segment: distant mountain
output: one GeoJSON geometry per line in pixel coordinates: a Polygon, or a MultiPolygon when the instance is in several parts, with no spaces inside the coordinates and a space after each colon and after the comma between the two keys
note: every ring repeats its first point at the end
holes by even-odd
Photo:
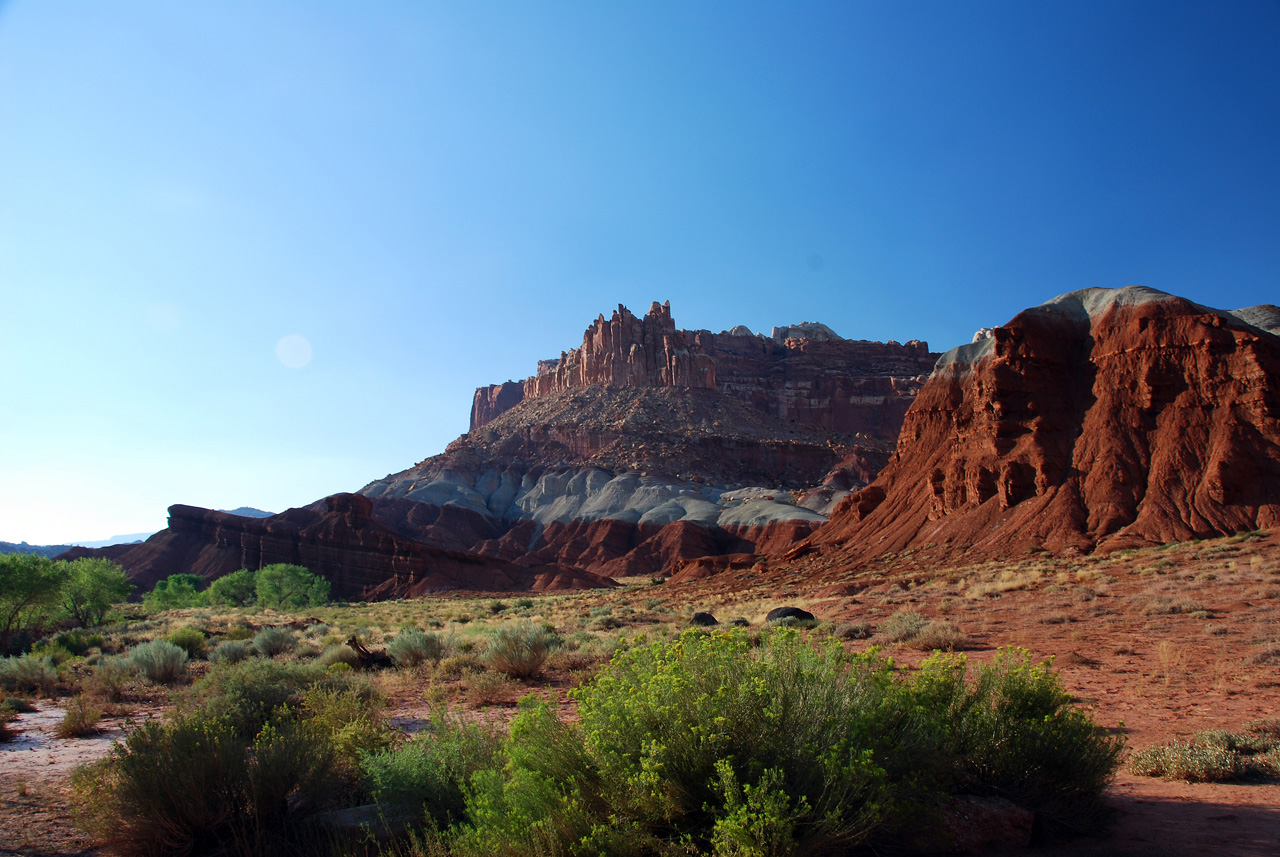
{"type": "Polygon", "coordinates": [[[242,517],[257,518],[264,518],[271,517],[276,513],[260,510],[252,507],[242,506],[232,510],[217,510],[219,511],[242,517]]]}
{"type": "Polygon", "coordinates": [[[98,548],[121,544],[132,544],[141,543],[155,533],[152,532],[144,532],[140,533],[116,535],[104,540],[88,541],[77,541],[72,544],[79,546],[90,548],[98,548]]]}
{"type": "Polygon", "coordinates": [[[34,554],[49,558],[55,557],[69,549],[71,545],[30,545],[25,542],[13,543],[0,541],[0,554],[34,554]]]}

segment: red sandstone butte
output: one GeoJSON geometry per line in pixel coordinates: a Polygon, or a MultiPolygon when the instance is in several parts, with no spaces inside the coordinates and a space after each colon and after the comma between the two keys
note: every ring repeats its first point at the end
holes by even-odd
{"type": "Polygon", "coordinates": [[[1280,524],[1280,369],[1280,310],[1266,306],[1226,313],[1143,287],[1076,291],[1024,312],[983,340],[945,354],[906,415],[896,451],[875,483],[845,499],[811,542],[854,562],[909,548],[1005,557],[1041,548],[1056,553],[1159,544],[1280,524]]]}

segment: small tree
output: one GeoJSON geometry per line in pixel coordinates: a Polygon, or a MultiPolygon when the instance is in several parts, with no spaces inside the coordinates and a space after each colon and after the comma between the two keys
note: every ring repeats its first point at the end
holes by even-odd
{"type": "Polygon", "coordinates": [[[144,596],[143,603],[148,609],[159,611],[199,606],[204,599],[198,588],[203,579],[199,575],[181,573],[171,575],[167,578],[158,582],[150,593],[144,596]]]}
{"type": "Polygon", "coordinates": [[[256,597],[257,575],[248,569],[241,569],[216,579],[211,583],[206,593],[208,604],[217,606],[246,606],[253,603],[256,597]]]}
{"type": "Polygon", "coordinates": [[[312,573],[302,566],[281,563],[265,566],[258,572],[256,588],[258,603],[262,606],[280,609],[323,605],[329,601],[330,581],[312,573]]]}
{"type": "Polygon", "coordinates": [[[107,559],[85,557],[66,563],[67,577],[61,591],[60,606],[83,627],[100,624],[110,607],[125,600],[134,587],[127,580],[124,570],[117,564],[107,559]]]}
{"type": "Polygon", "coordinates": [[[56,607],[68,572],[66,563],[57,563],[34,554],[0,554],[0,654],[7,653],[12,635],[22,630],[35,631],[56,607]]]}

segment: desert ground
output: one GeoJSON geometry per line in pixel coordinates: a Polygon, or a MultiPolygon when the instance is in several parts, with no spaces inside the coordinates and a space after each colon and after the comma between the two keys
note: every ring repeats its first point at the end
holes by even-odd
{"type": "MultiPolygon", "coordinates": [[[[846,569],[811,561],[804,568],[773,561],[679,585],[648,578],[625,579],[614,589],[540,595],[453,593],[423,599],[309,608],[304,616],[202,609],[132,619],[131,633],[161,634],[168,628],[193,624],[212,635],[238,621],[256,627],[279,623],[359,634],[375,646],[405,624],[441,629],[459,641],[461,651],[495,625],[516,616],[552,623],[570,644],[551,657],[543,677],[522,683],[469,669],[464,655],[438,665],[374,673],[371,678],[388,699],[391,722],[408,733],[420,728],[432,705],[442,702],[470,717],[498,723],[513,715],[517,698],[527,693],[546,694],[572,717],[567,691],[603,665],[612,650],[641,635],[650,640],[680,633],[696,610],[711,612],[724,625],[738,618],[759,629],[769,609],[788,604],[812,611],[819,623],[803,633],[816,637],[837,636],[850,651],[879,645],[903,669],[911,669],[931,654],[929,644],[949,645],[978,661],[990,660],[1002,646],[1026,648],[1036,659],[1051,659],[1066,689],[1099,726],[1125,736],[1129,752],[1215,729],[1237,730],[1250,721],[1280,715],[1280,531],[1260,531],[1227,538],[1094,556],[1058,558],[1036,553],[1016,562],[989,562],[938,569],[920,566],[909,556],[886,556],[870,568],[846,569]],[[884,633],[896,613],[934,622],[940,636],[895,641],[884,633]]],[[[1280,783],[1274,780],[1197,784],[1137,776],[1122,766],[1107,796],[1115,817],[1106,836],[1032,848],[1043,854],[1271,855],[1280,851],[1280,783]]],[[[18,716],[16,740],[0,745],[0,855],[96,854],[92,840],[75,827],[69,777],[74,766],[101,756],[133,723],[163,715],[182,687],[137,686],[122,701],[108,706],[96,734],[66,739],[54,735],[67,697],[37,700],[37,711],[18,716]]],[[[208,664],[192,661],[195,676],[208,664]]]]}

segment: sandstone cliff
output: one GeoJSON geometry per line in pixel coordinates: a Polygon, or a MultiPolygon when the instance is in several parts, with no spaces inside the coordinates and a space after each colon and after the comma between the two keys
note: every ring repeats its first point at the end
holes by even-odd
{"type": "Polygon", "coordinates": [[[741,325],[721,334],[676,329],[668,303],[654,303],[642,320],[621,305],[607,321],[602,315],[585,332],[581,347],[562,353],[559,359],[539,361],[537,374],[518,385],[514,381],[477,389],[471,415],[471,430],[479,429],[523,401],[588,387],[716,389],[783,420],[819,426],[840,433],[857,433],[893,442],[905,413],[936,359],[924,342],[888,343],[845,340],[825,325],[811,322],[774,328],[771,337],[757,336],[741,325]]]}
{"type": "Polygon", "coordinates": [[[257,569],[272,563],[300,564],[330,580],[333,597],[347,600],[411,596],[448,590],[553,590],[604,586],[608,581],[579,569],[533,560],[517,563],[505,559],[443,548],[398,532],[373,519],[374,502],[359,494],[338,494],[306,506],[262,519],[176,504],[169,509],[169,526],[143,543],[97,550],[81,549],[78,555],[104,555],[123,565],[140,593],[150,590],[157,581],[175,573],[194,573],[210,580],[241,568],[257,569]]]}
{"type": "Polygon", "coordinates": [[[1076,291],[1024,312],[983,339],[944,354],[907,414],[894,456],[874,483],[846,499],[811,543],[855,562],[906,549],[1008,556],[1042,548],[1057,553],[1156,544],[1280,524],[1280,365],[1279,310],[1266,306],[1231,312],[1210,309],[1152,289],[1130,287],[1076,291]]]}

